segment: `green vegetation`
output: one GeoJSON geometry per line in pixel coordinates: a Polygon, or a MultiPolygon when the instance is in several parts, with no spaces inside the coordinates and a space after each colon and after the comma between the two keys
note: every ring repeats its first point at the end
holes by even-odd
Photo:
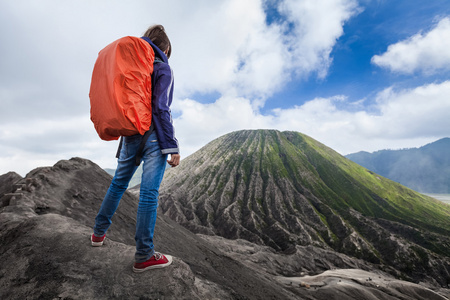
{"type": "Polygon", "coordinates": [[[427,196],[418,193],[390,180],[371,172],[364,168],[340,155],[331,149],[308,137],[297,133],[302,137],[295,140],[307,155],[310,162],[315,168],[326,187],[322,187],[321,195],[329,196],[330,189],[335,196],[339,197],[341,201],[328,201],[334,209],[343,209],[350,207],[368,216],[387,219],[416,226],[433,231],[443,233],[450,233],[450,206],[444,204],[427,196]]]}
{"type": "MultiPolygon", "coordinates": [[[[296,132],[280,132],[272,130],[247,131],[235,133],[240,135],[239,139],[246,134],[247,138],[243,143],[248,152],[243,155],[239,156],[239,164],[247,185],[254,172],[259,172],[265,187],[270,181],[276,183],[281,190],[279,183],[288,179],[299,193],[310,192],[337,212],[342,214],[352,208],[368,217],[385,219],[444,235],[450,235],[450,206],[418,193],[366,169],[340,155],[331,149],[307,136],[296,132]]],[[[264,198],[253,199],[262,207],[268,207],[264,202],[272,203],[271,196],[264,191],[264,198]]],[[[323,224],[331,229],[333,240],[337,239],[325,215],[315,210],[323,224]]],[[[266,218],[264,210],[258,209],[257,213],[266,218]]],[[[284,211],[288,209],[283,201],[280,208],[284,211]]],[[[247,207],[251,210],[250,199],[246,199],[247,207]]],[[[428,245],[438,252],[432,242],[428,245]]]]}

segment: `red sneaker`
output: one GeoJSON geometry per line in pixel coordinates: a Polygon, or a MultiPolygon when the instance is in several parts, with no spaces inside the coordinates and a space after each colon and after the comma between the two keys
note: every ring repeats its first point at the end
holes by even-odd
{"type": "Polygon", "coordinates": [[[155,253],[151,258],[144,262],[140,263],[134,263],[133,270],[135,272],[142,272],[150,269],[163,268],[169,266],[172,262],[172,256],[168,255],[164,255],[158,252],[155,252],[155,253]]]}
{"type": "Polygon", "coordinates": [[[105,235],[101,236],[103,237],[98,237],[93,234],[92,233],[91,239],[91,243],[93,247],[97,247],[102,246],[105,238],[105,235]]]}

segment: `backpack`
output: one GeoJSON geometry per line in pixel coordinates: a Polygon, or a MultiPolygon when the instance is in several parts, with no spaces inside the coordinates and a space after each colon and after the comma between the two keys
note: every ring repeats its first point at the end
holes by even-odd
{"type": "Polygon", "coordinates": [[[92,122],[100,138],[104,140],[116,140],[121,136],[128,136],[138,134],[144,135],[150,128],[152,112],[151,102],[152,94],[151,77],[155,55],[152,46],[146,41],[140,38],[128,36],[114,41],[99,52],[93,71],[89,94],[91,107],[90,113],[92,122]]]}

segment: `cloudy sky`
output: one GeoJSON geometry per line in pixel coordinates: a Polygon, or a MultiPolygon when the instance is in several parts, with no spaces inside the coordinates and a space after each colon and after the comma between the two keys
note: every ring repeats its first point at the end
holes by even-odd
{"type": "Polygon", "coordinates": [[[418,147],[450,135],[450,2],[446,0],[266,0],[190,0],[141,1],[87,0],[70,1],[52,0],[0,0],[0,174],[15,171],[23,176],[36,167],[52,165],[59,160],[76,156],[90,159],[104,168],[116,168],[115,154],[117,142],[106,142],[99,139],[90,120],[89,90],[91,73],[98,51],[114,40],[126,35],[141,36],[148,26],[159,22],[165,26],[173,45],[171,64],[175,74],[175,96],[172,109],[176,131],[183,157],[188,156],[212,140],[229,132],[244,129],[271,129],[299,131],[308,135],[344,155],[355,152],[418,147]]]}

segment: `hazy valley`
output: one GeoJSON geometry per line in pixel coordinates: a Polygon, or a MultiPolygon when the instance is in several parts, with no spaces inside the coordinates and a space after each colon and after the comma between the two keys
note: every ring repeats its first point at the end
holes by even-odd
{"type": "Polygon", "coordinates": [[[444,138],[419,148],[415,148],[398,150],[382,150],[371,153],[366,152],[362,152],[346,155],[347,158],[376,173],[397,182],[421,193],[440,194],[445,194],[442,199],[450,199],[450,138],[444,138]]]}

